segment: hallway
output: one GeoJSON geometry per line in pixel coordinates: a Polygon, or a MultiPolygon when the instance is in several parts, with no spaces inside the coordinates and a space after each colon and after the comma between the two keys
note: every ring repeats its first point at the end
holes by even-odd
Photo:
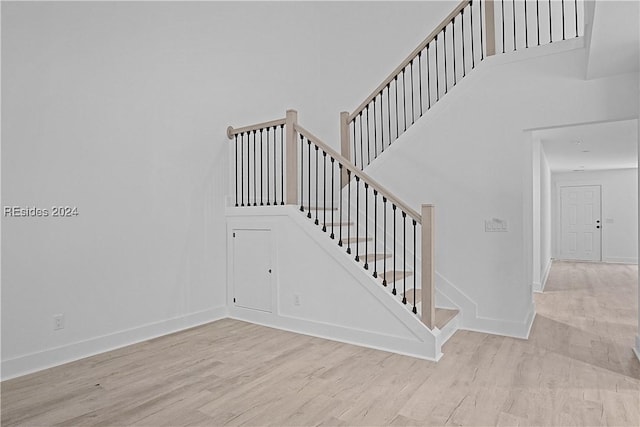
{"type": "Polygon", "coordinates": [[[529,341],[459,330],[444,347],[444,357],[437,363],[301,335],[227,319],[82,360],[2,383],[2,425],[178,425],[319,425],[639,425],[640,364],[632,352],[637,316],[637,265],[554,262],[544,294],[535,295],[538,312],[529,341]]]}

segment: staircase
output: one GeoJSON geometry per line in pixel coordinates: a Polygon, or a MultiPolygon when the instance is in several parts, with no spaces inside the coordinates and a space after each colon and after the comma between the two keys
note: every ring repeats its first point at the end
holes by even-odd
{"type": "Polygon", "coordinates": [[[417,210],[409,206],[366,173],[366,168],[418,120],[453,89],[487,57],[553,42],[557,40],[580,36],[579,23],[582,12],[578,2],[557,2],[563,10],[557,10],[557,5],[535,1],[516,2],[478,1],[465,0],[460,3],[398,67],[352,112],[344,112],[340,114],[341,135],[340,153],[299,124],[296,111],[289,110],[284,118],[239,128],[228,127],[227,135],[232,141],[234,194],[233,208],[281,206],[293,206],[333,242],[336,249],[348,255],[368,276],[373,285],[387,290],[388,294],[406,308],[405,316],[412,316],[420,320],[426,329],[436,336],[438,349],[456,331],[459,309],[437,308],[435,298],[434,222],[435,207],[424,203],[417,210]]]}

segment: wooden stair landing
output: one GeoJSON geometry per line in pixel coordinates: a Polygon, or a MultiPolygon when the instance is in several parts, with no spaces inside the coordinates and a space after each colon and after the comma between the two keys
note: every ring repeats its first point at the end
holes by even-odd
{"type": "Polygon", "coordinates": [[[439,329],[443,329],[460,311],[456,309],[452,309],[436,308],[435,311],[435,326],[439,329]]]}

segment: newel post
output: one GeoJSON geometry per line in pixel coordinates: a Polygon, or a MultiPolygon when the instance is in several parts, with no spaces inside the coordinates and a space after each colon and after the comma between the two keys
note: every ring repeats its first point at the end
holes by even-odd
{"type": "Polygon", "coordinates": [[[496,41],[495,28],[495,21],[494,4],[494,0],[484,0],[485,9],[484,18],[485,19],[486,43],[486,57],[491,56],[496,54],[495,46],[496,41]]]}
{"type": "Polygon", "coordinates": [[[285,126],[286,132],[285,148],[286,154],[286,163],[285,168],[286,172],[286,193],[285,202],[286,204],[297,205],[298,183],[297,179],[298,163],[296,132],[295,126],[297,123],[297,110],[286,110],[286,116],[285,126]]]}
{"type": "MultiPolygon", "coordinates": [[[[340,112],[340,131],[341,151],[341,155],[348,160],[351,161],[350,141],[349,128],[349,112],[340,112]]],[[[341,188],[345,187],[348,183],[348,177],[346,168],[343,168],[342,171],[341,184],[341,188]]]]}
{"type": "Polygon", "coordinates": [[[422,204],[421,209],[422,222],[421,251],[421,286],[422,322],[430,329],[435,328],[435,273],[434,250],[434,239],[435,219],[434,214],[435,206],[428,204],[422,204]]]}

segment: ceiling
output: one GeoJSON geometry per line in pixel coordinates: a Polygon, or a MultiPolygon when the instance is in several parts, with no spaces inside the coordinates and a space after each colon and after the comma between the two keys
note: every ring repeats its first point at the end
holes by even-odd
{"type": "Polygon", "coordinates": [[[541,142],[552,172],[563,172],[583,170],[596,170],[634,168],[638,168],[638,123],[636,119],[620,121],[597,123],[546,129],[533,131],[533,137],[541,142]]]}

